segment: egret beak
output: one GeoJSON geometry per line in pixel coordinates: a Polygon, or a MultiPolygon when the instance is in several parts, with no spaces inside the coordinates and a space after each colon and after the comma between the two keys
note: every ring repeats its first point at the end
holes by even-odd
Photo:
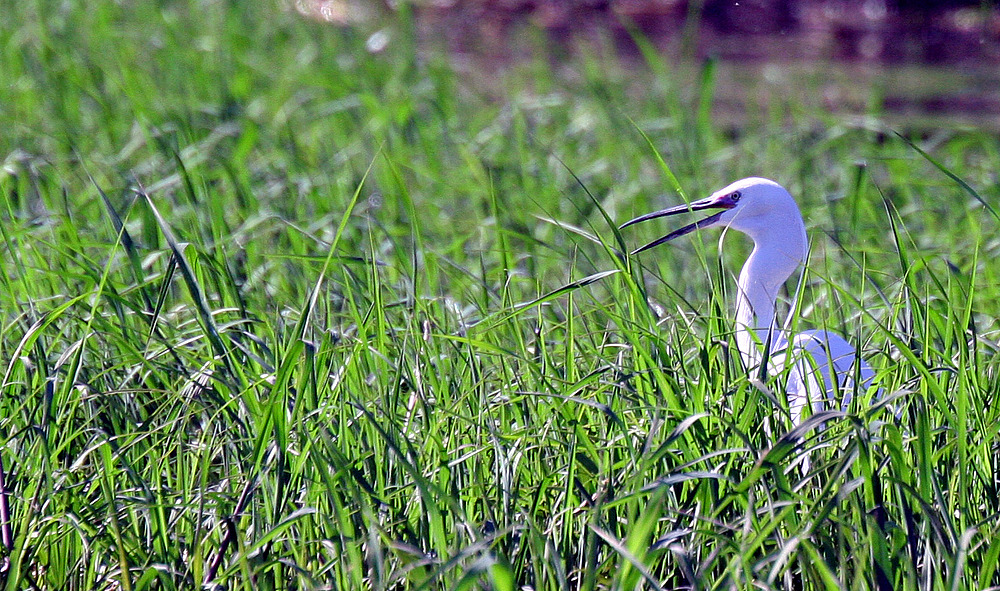
{"type": "Polygon", "coordinates": [[[724,210],[682,227],[631,252],[634,255],[689,233],[697,229],[715,224],[726,211],[735,207],[736,203],[729,194],[721,196],[714,196],[687,204],[676,206],[646,214],[633,219],[619,226],[620,229],[645,221],[657,218],[708,209],[720,209],[724,210]]]}

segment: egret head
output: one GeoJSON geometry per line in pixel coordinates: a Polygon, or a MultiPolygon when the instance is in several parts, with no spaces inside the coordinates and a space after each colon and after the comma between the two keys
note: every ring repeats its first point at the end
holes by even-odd
{"type": "Polygon", "coordinates": [[[635,254],[701,228],[728,227],[748,235],[758,244],[765,242],[783,242],[804,252],[805,244],[805,230],[801,215],[793,198],[782,186],[768,179],[752,177],[737,181],[714,193],[710,197],[695,201],[688,205],[681,205],[643,215],[627,222],[619,227],[623,228],[646,220],[702,210],[719,210],[708,217],[680,228],[634,251],[635,254]]]}

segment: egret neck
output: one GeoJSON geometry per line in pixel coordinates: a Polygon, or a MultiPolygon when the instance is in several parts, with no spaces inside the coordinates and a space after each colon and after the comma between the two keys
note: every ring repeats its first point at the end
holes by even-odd
{"type": "Polygon", "coordinates": [[[761,360],[761,345],[770,341],[772,352],[783,339],[779,333],[776,321],[776,302],[781,287],[805,260],[807,252],[805,227],[800,217],[796,208],[787,215],[780,215],[780,211],[772,211],[773,224],[747,224],[748,234],[754,242],[754,248],[741,270],[737,283],[738,293],[735,313],[736,337],[737,345],[745,364],[750,368],[758,366],[761,360]]]}

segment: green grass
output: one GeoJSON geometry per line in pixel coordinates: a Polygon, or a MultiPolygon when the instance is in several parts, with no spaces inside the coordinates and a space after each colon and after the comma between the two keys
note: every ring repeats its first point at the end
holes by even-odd
{"type": "Polygon", "coordinates": [[[434,51],[417,54],[406,17],[389,24],[390,45],[379,55],[365,52],[365,32],[309,22],[268,2],[34,2],[6,5],[0,24],[0,195],[0,372],[0,446],[13,532],[2,577],[6,589],[191,589],[206,583],[228,589],[490,589],[777,588],[980,589],[1000,584],[1000,484],[998,480],[1000,264],[998,222],[981,203],[999,207],[1000,140],[969,129],[901,130],[915,148],[880,125],[877,105],[863,125],[786,100],[750,109],[736,137],[712,124],[713,68],[686,77],[650,52],[646,69],[620,70],[601,57],[575,57],[570,76],[553,71],[546,58],[495,71],[457,72],[434,51]],[[751,173],[776,178],[800,198],[814,251],[802,290],[803,326],[830,327],[859,342],[901,415],[864,400],[796,446],[777,382],[751,384],[734,353],[731,320],[733,275],[749,249],[745,240],[705,233],[632,259],[614,253],[654,237],[655,224],[616,235],[613,224],[678,199],[671,177],[693,198],[751,173]],[[797,467],[808,450],[812,468],[797,467]]]}

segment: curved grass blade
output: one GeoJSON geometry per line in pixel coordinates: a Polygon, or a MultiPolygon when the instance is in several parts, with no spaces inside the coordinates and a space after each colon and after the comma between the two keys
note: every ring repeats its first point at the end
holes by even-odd
{"type": "Polygon", "coordinates": [[[178,240],[146,191],[140,184],[137,191],[145,200],[169,246],[198,312],[207,337],[216,354],[226,368],[228,374],[238,380],[237,374],[231,367],[228,355],[228,351],[223,342],[200,284],[196,278],[194,270],[188,261],[178,240]]]}
{"type": "Polygon", "coordinates": [[[470,328],[487,330],[495,327],[502,323],[510,320],[538,306],[551,301],[563,295],[601,280],[607,277],[621,272],[620,268],[606,271],[598,272],[558,288],[528,302],[515,305],[512,309],[496,313],[474,324],[470,328]]]}
{"type": "Polygon", "coordinates": [[[894,130],[895,134],[931,164],[965,190],[968,194],[981,203],[988,212],[996,219],[1000,222],[1000,214],[974,189],[969,184],[938,161],[932,156],[916,145],[913,141],[894,130]]]}

